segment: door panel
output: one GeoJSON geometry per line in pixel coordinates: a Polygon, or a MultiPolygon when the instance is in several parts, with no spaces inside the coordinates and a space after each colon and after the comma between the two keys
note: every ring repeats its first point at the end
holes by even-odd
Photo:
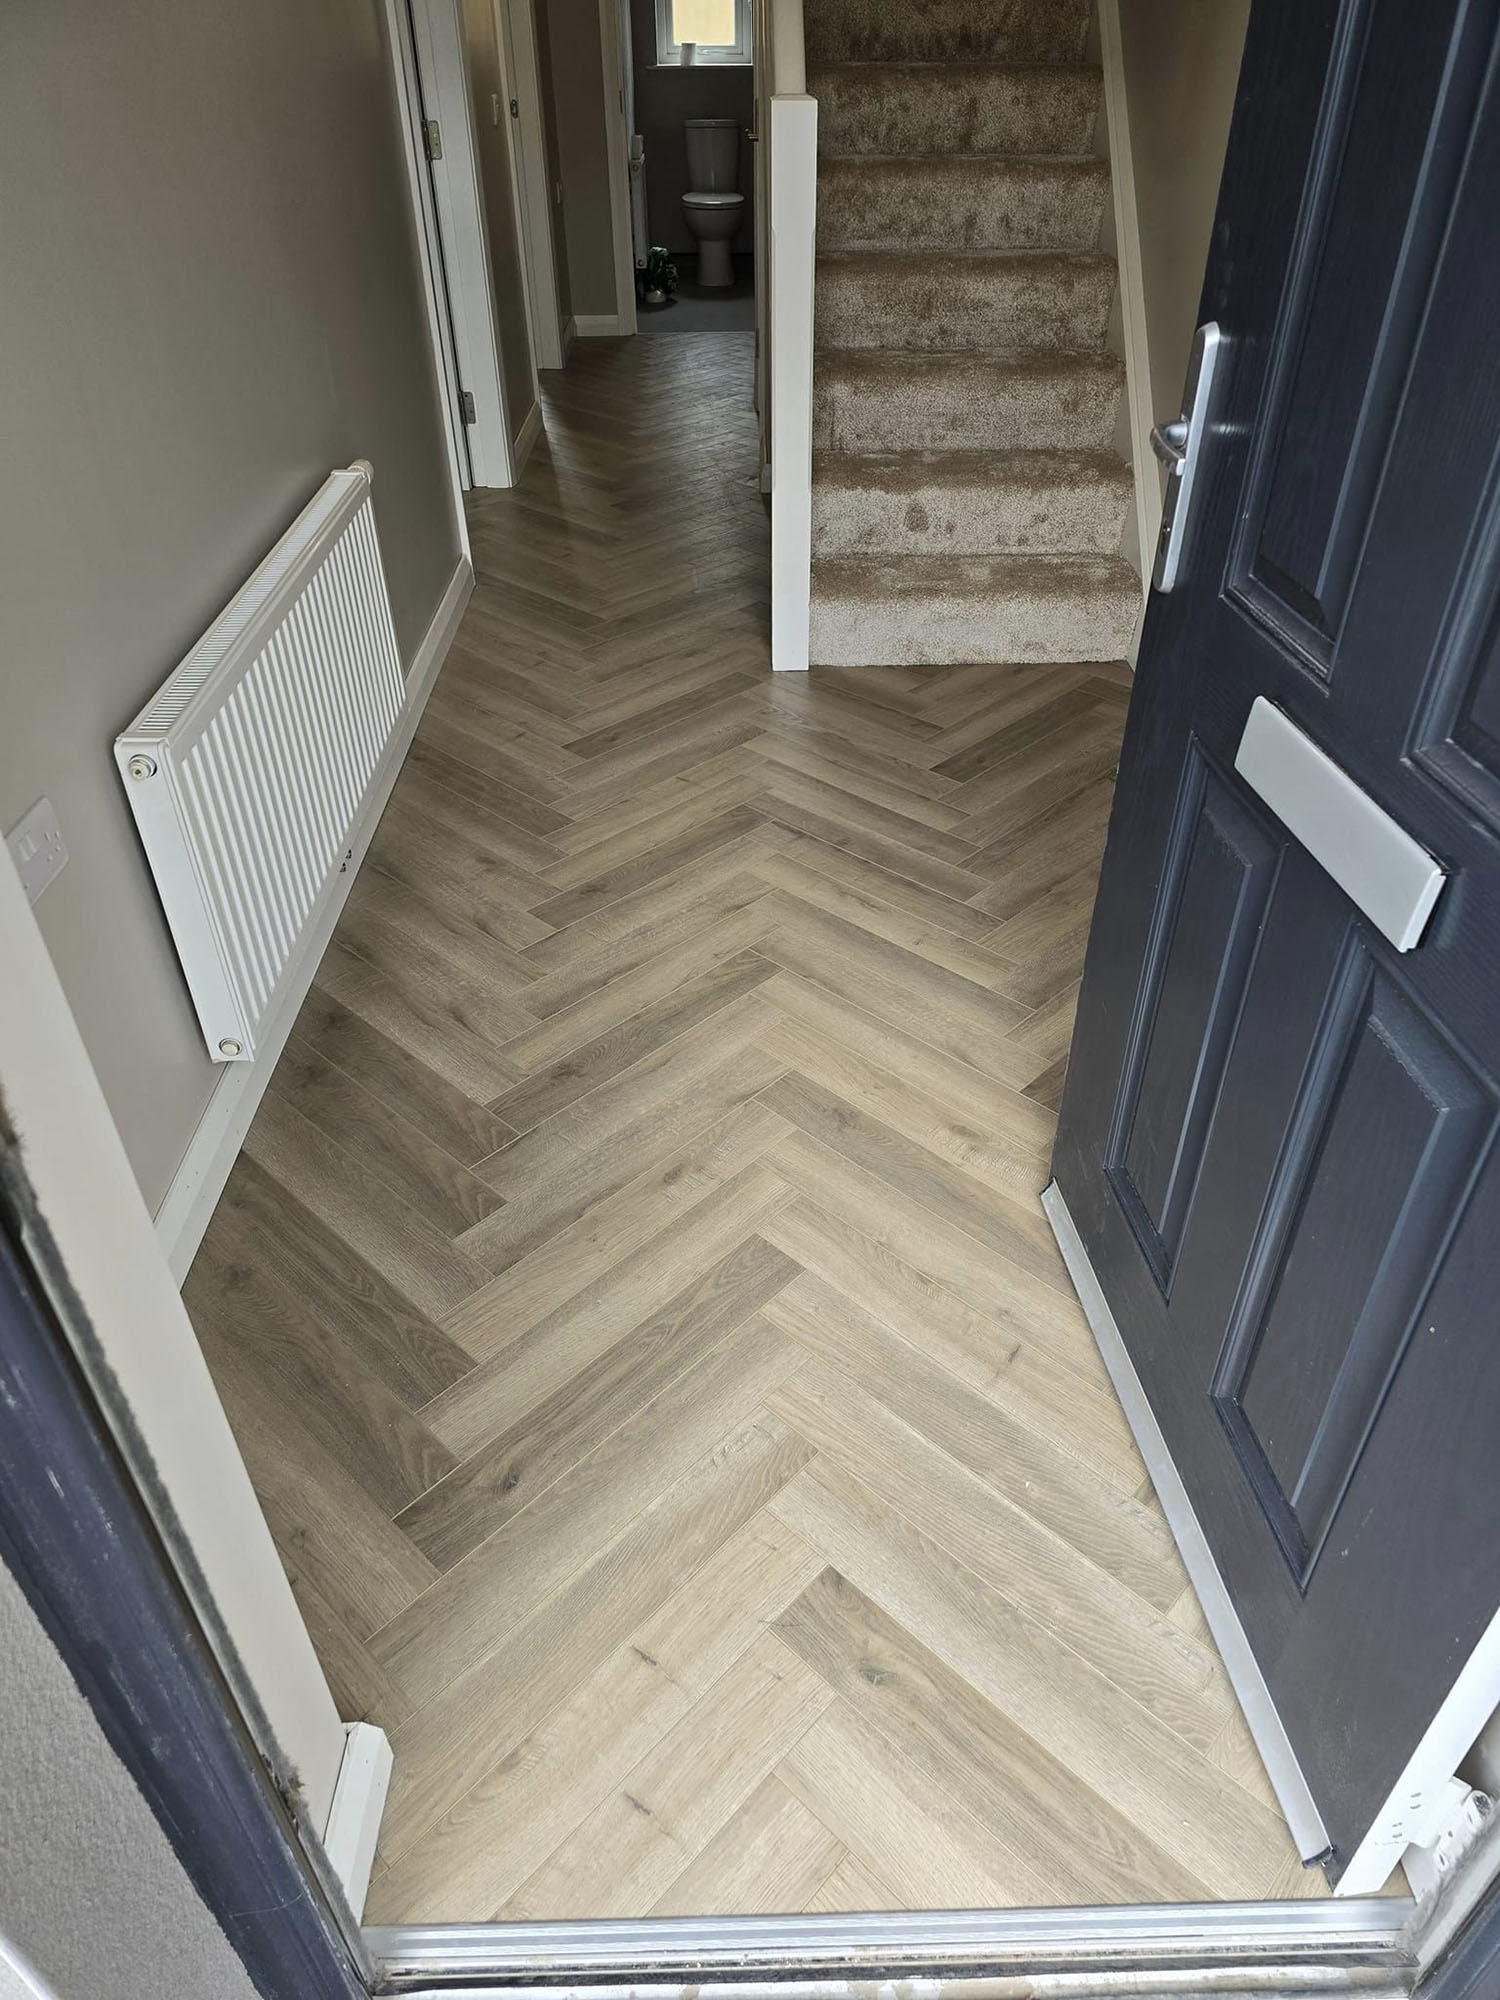
{"type": "Polygon", "coordinates": [[[1255,0],[1201,313],[1224,331],[1224,371],[1181,588],[1153,599],[1144,634],[1055,1155],[1056,1177],[1331,1843],[1330,1873],[1347,1886],[1376,1887],[1399,1854],[1410,1805],[1449,1774],[1412,1760],[1500,1603],[1500,1344],[1491,1331],[1500,1284],[1500,1005],[1500,366],[1500,0],[1255,0]],[[1445,867],[1448,885],[1417,949],[1396,955],[1233,768],[1247,714],[1266,696],[1445,867]]]}
{"type": "Polygon", "coordinates": [[[1456,793],[1481,817],[1492,833],[1500,832],[1500,485],[1492,490],[1465,584],[1455,592],[1455,614],[1435,669],[1433,695],[1415,737],[1415,762],[1456,793]]]}
{"type": "Polygon", "coordinates": [[[1431,9],[1426,33],[1414,38],[1404,9],[1365,3],[1345,8],[1334,44],[1293,263],[1271,338],[1266,407],[1259,419],[1241,532],[1231,566],[1231,588],[1315,673],[1328,674],[1449,207],[1453,179],[1472,108],[1472,74],[1446,75],[1458,57],[1450,38],[1459,0],[1443,0],[1431,9]]]}
{"type": "Polygon", "coordinates": [[[1337,974],[1334,997],[1249,1262],[1252,1281],[1229,1332],[1212,1393],[1300,1590],[1305,1592],[1335,1513],[1398,1365],[1493,1113],[1487,1093],[1436,1030],[1356,941],[1337,974]]]}
{"type": "Polygon", "coordinates": [[[1159,903],[1160,921],[1136,1005],[1131,1057],[1125,1066],[1107,1168],[1161,1291],[1169,1292],[1176,1257],[1279,857],[1281,843],[1262,817],[1241,802],[1194,748],[1190,753],[1167,861],[1167,883],[1159,903]]]}

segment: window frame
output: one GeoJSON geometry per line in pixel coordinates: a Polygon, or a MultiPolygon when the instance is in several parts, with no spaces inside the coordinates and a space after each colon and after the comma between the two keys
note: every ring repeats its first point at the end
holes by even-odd
{"type": "MultiPolygon", "coordinates": [[[[753,0],[733,0],[737,34],[734,43],[709,45],[698,44],[694,66],[727,65],[750,66],[753,60],[753,0]]],[[[656,0],[656,38],[658,66],[680,67],[680,45],[672,39],[672,0],[656,0]]]]}

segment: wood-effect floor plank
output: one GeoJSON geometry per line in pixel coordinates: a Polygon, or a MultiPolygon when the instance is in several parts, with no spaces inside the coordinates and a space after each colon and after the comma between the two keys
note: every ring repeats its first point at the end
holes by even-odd
{"type": "Polygon", "coordinates": [[[1010,1903],[1025,1906],[1060,1900],[1082,1904],[1200,1900],[1203,1888],[1057,1762],[1028,1734],[834,1570],[828,1568],[773,1625],[777,1636],[819,1673],[888,1745],[891,1757],[918,1768],[936,1793],[950,1793],[990,1835],[990,1863],[1004,1869],[1010,1903]]]}

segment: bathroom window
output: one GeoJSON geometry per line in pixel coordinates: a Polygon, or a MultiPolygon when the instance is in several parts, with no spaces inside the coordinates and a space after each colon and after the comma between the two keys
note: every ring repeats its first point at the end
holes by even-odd
{"type": "Polygon", "coordinates": [[[657,0],[658,61],[663,64],[679,65],[683,44],[694,44],[696,62],[749,64],[752,60],[752,0],[657,0]]]}

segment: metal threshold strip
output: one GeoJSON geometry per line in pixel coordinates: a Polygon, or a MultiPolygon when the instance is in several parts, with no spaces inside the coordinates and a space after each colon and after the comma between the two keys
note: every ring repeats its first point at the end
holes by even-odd
{"type": "Polygon", "coordinates": [[[1336,1901],[1019,1910],[653,1919],[501,1925],[418,1925],[365,1929],[380,1994],[585,1992],[593,2000],[653,1996],[862,1995],[918,2000],[945,1991],[1006,2000],[1094,1994],[1337,1993],[1346,1999],[1407,1991],[1414,1963],[1403,1934],[1415,1906],[1405,1897],[1336,1901]]]}

